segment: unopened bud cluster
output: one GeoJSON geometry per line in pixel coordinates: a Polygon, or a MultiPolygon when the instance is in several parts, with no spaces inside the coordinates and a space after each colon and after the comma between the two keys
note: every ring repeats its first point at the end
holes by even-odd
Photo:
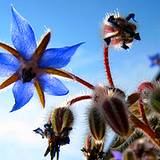
{"type": "MultiPolygon", "coordinates": [[[[106,128],[109,126],[118,134],[121,136],[124,136],[128,134],[129,128],[128,111],[127,106],[125,102],[125,96],[124,92],[119,89],[106,87],[107,86],[96,86],[93,95],[93,101],[88,113],[88,119],[90,134],[89,132],[90,138],[86,138],[87,143],[84,144],[88,144],[90,145],[85,145],[83,149],[84,155],[91,158],[92,156],[96,157],[100,157],[98,155],[105,156],[103,151],[105,142],[106,132],[106,128]],[[93,156],[93,150],[96,155],[94,154],[93,156]]],[[[98,160],[98,158],[95,158],[95,160],[98,160]]]]}
{"type": "Polygon", "coordinates": [[[52,160],[57,154],[57,160],[59,156],[60,146],[70,143],[69,134],[72,129],[72,127],[74,119],[72,111],[68,108],[67,107],[63,107],[61,108],[57,108],[54,110],[49,118],[48,122],[44,126],[44,132],[42,129],[38,128],[35,130],[33,130],[37,133],[42,135],[42,138],[46,137],[48,140],[48,146],[46,151],[44,155],[45,156],[47,156],[49,152],[52,160]]]}

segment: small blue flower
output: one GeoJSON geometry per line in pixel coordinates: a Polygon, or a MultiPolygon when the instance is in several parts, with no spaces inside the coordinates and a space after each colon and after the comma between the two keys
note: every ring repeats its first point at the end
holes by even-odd
{"type": "Polygon", "coordinates": [[[154,55],[149,57],[149,58],[151,62],[150,67],[153,67],[157,65],[160,66],[160,53],[158,53],[154,55]]]}
{"type": "Polygon", "coordinates": [[[79,46],[84,43],[79,43],[75,45],[61,48],[52,48],[46,49],[49,42],[51,36],[51,32],[49,30],[45,35],[37,47],[37,45],[35,36],[32,28],[29,24],[26,19],[25,19],[16,11],[14,7],[11,8],[12,12],[11,35],[12,42],[15,48],[12,47],[4,43],[0,42],[0,47],[8,51],[10,53],[0,53],[0,75],[11,76],[0,85],[0,90],[15,82],[13,89],[13,94],[15,99],[15,103],[11,111],[15,111],[19,109],[29,102],[32,97],[34,93],[34,87],[37,91],[39,96],[43,107],[45,107],[45,102],[44,91],[52,95],[59,96],[66,95],[69,91],[62,82],[58,79],[53,76],[56,75],[69,78],[73,76],[60,68],[67,66],[66,65],[70,62],[71,58],[79,46]]]}
{"type": "Polygon", "coordinates": [[[122,160],[122,153],[118,151],[114,151],[116,150],[112,151],[112,154],[115,160],[122,160]]]}

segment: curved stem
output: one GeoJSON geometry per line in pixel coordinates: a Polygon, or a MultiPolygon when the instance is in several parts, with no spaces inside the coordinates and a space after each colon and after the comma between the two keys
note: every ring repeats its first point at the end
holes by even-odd
{"type": "Polygon", "coordinates": [[[143,103],[141,97],[138,102],[139,110],[139,111],[141,115],[143,120],[148,127],[150,127],[145,113],[143,103]]]}
{"type": "Polygon", "coordinates": [[[88,82],[73,74],[68,72],[61,69],[46,68],[42,69],[42,71],[47,72],[47,73],[56,75],[67,78],[74,80],[82,84],[88,88],[93,90],[94,88],[94,86],[88,82]]]}
{"type": "Polygon", "coordinates": [[[84,100],[91,99],[93,97],[90,95],[82,95],[84,96],[79,96],[74,98],[67,102],[67,105],[71,106],[72,105],[77,102],[84,100]]]}
{"type": "Polygon", "coordinates": [[[134,124],[134,126],[142,130],[145,134],[149,136],[150,139],[154,142],[156,146],[160,147],[160,139],[159,141],[156,137],[156,135],[152,129],[145,124],[134,115],[131,113],[130,114],[130,118],[131,120],[134,124]]]}
{"type": "Polygon", "coordinates": [[[108,47],[104,47],[104,62],[105,70],[109,84],[110,86],[114,88],[114,85],[111,74],[109,62],[108,51],[108,47]]]}

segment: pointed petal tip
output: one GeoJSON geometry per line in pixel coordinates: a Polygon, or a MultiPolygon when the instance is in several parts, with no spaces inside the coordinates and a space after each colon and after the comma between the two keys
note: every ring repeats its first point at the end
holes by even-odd
{"type": "Polygon", "coordinates": [[[81,43],[76,44],[80,46],[81,45],[87,43],[85,42],[79,42],[81,43]]]}
{"type": "Polygon", "coordinates": [[[33,96],[34,92],[34,84],[32,82],[28,82],[24,83],[20,80],[18,80],[14,85],[12,91],[14,96],[15,102],[15,103],[11,111],[15,111],[20,109],[26,105],[30,100],[33,96]]]}
{"type": "Polygon", "coordinates": [[[15,5],[11,4],[11,11],[15,10],[14,6],[15,5]]]}
{"type": "Polygon", "coordinates": [[[65,47],[68,48],[75,48],[75,52],[77,49],[77,48],[87,42],[80,42],[73,45],[68,45],[64,47],[65,49],[65,47]]]}
{"type": "Polygon", "coordinates": [[[41,58],[39,62],[40,67],[45,68],[49,67],[56,68],[61,68],[67,66],[70,61],[72,57],[80,46],[86,42],[81,42],[70,46],[68,45],[61,48],[52,48],[46,49],[41,58]]]}
{"type": "Polygon", "coordinates": [[[25,104],[23,105],[19,105],[19,103],[15,103],[13,107],[9,112],[11,113],[15,111],[17,111],[23,107],[25,106],[25,104]]]}
{"type": "Polygon", "coordinates": [[[11,11],[13,16],[16,15],[20,15],[13,5],[12,3],[11,6],[11,11]]]}
{"type": "Polygon", "coordinates": [[[33,29],[32,28],[28,21],[22,16],[21,15],[12,5],[11,8],[12,15],[11,26],[11,39],[14,46],[19,53],[21,53],[21,57],[22,55],[26,60],[30,59],[34,52],[37,46],[36,41],[36,40],[33,29]]]}
{"type": "Polygon", "coordinates": [[[20,109],[21,108],[18,109],[14,104],[13,108],[9,111],[11,113],[20,109]]]}
{"type": "Polygon", "coordinates": [[[77,43],[73,45],[66,46],[64,46],[69,48],[72,47],[77,47],[77,48],[87,42],[80,42],[78,43],[77,43]]]}

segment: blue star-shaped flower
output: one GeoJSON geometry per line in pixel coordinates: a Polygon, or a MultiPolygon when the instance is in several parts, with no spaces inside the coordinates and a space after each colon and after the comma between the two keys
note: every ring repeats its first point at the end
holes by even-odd
{"type": "Polygon", "coordinates": [[[149,66],[153,67],[157,65],[160,66],[160,53],[156,53],[155,55],[149,57],[150,61],[151,61],[151,65],[149,66]]]}
{"type": "Polygon", "coordinates": [[[31,27],[27,21],[16,11],[14,7],[12,7],[12,13],[11,34],[12,42],[15,48],[14,48],[4,43],[0,42],[0,47],[8,51],[10,53],[0,53],[0,74],[6,76],[10,75],[10,77],[0,85],[0,90],[15,82],[13,89],[13,94],[15,99],[15,103],[11,111],[15,111],[19,109],[29,102],[32,97],[34,93],[34,86],[35,86],[41,101],[43,108],[45,105],[45,101],[44,92],[47,92],[49,94],[59,96],[66,95],[69,91],[60,80],[54,77],[54,75],[70,78],[72,79],[72,75],[65,71],[61,69],[61,68],[66,66],[70,61],[71,58],[77,49],[82,43],[77,44],[72,46],[61,48],[52,48],[46,49],[50,39],[51,35],[50,30],[46,33],[41,41],[37,47],[37,45],[34,33],[31,27]]]}

